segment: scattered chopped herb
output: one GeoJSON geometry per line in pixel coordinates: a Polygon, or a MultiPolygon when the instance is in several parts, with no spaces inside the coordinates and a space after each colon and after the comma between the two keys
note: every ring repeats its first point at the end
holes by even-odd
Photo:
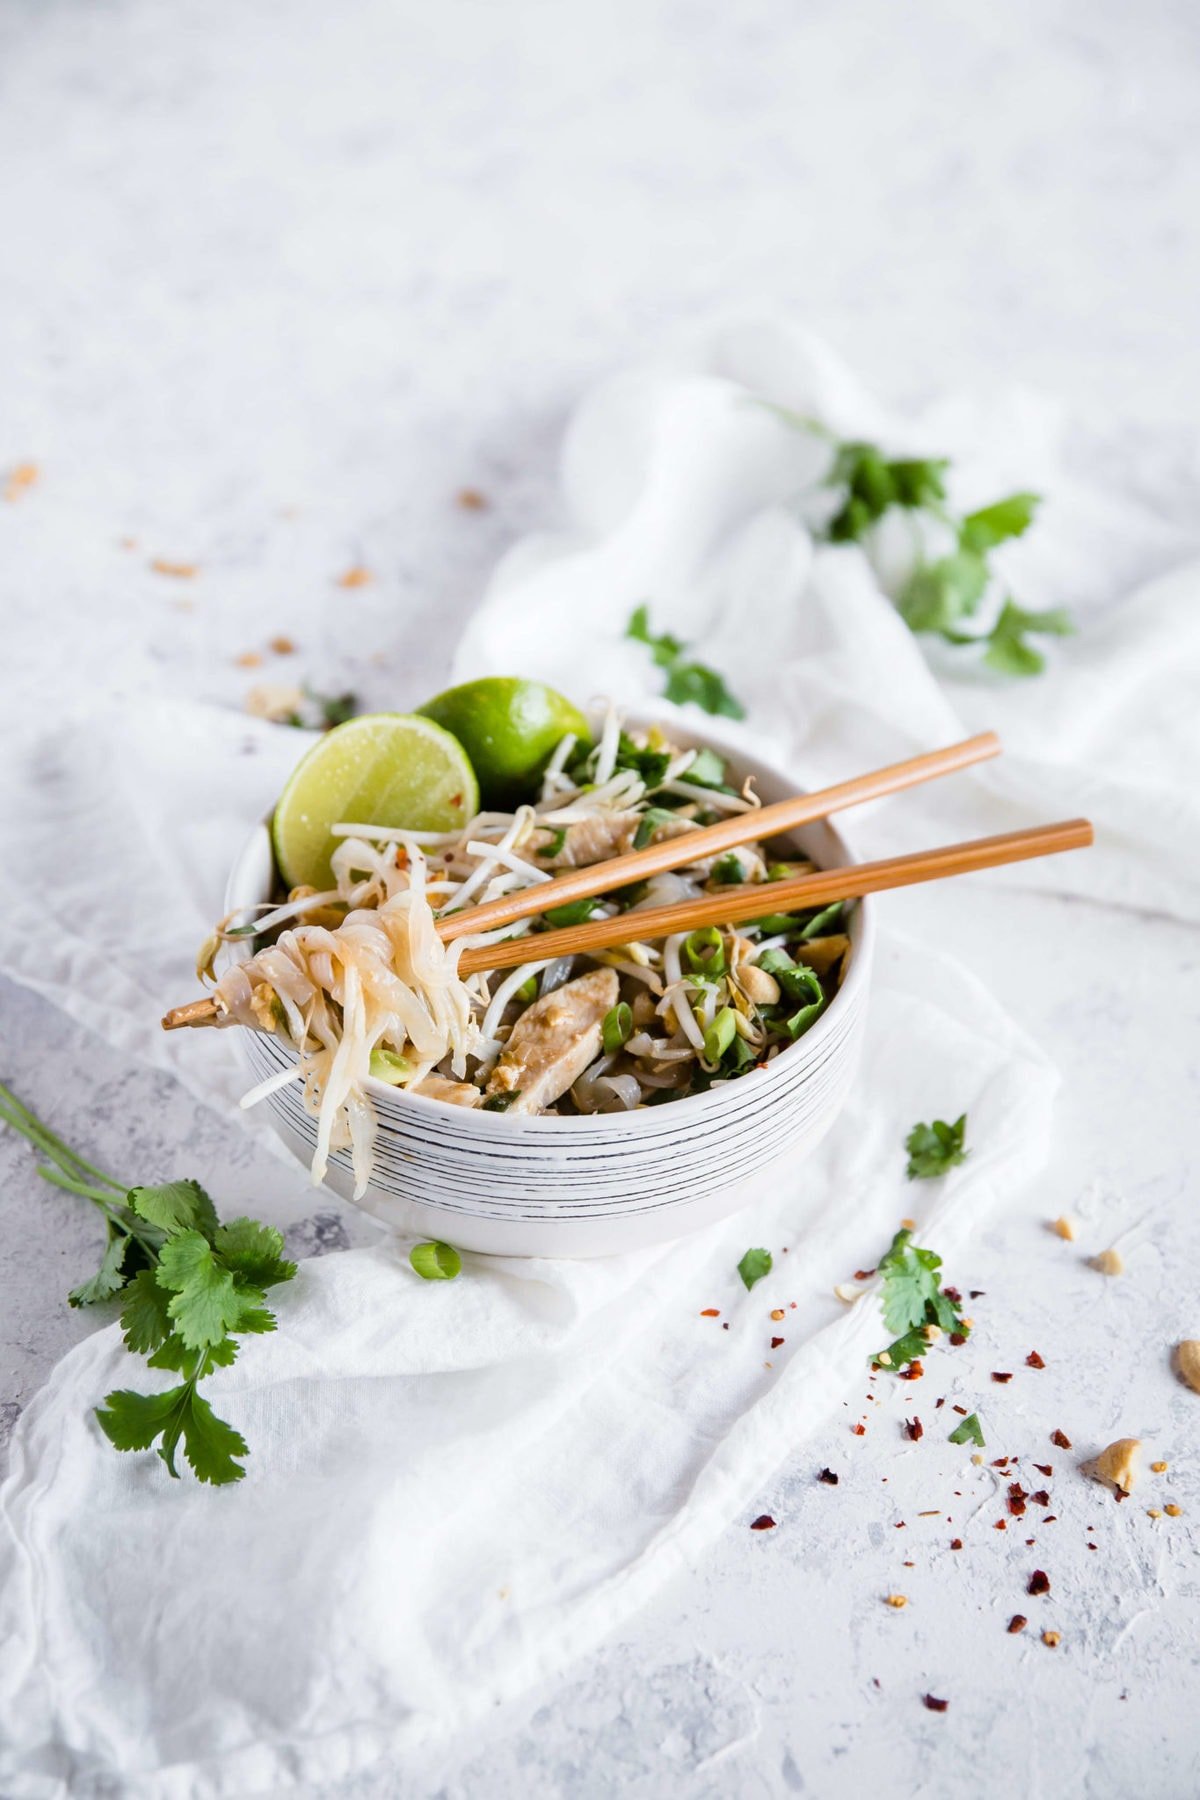
{"type": "Polygon", "coordinates": [[[967,1116],[964,1112],[952,1125],[937,1119],[931,1124],[917,1123],[904,1141],[909,1157],[906,1173],[909,1179],[928,1179],[938,1177],[964,1162],[969,1152],[963,1148],[967,1116]]]}
{"type": "Polygon", "coordinates": [[[726,960],[724,946],[720,931],[716,926],[706,926],[693,931],[684,941],[682,946],[683,960],[689,972],[713,978],[723,975],[726,970],[726,960]]]}
{"type": "Polygon", "coordinates": [[[607,1053],[613,1054],[620,1050],[627,1042],[633,1032],[632,1010],[627,1002],[618,1002],[604,1017],[601,1028],[603,1050],[607,1053]]]}
{"type": "Polygon", "coordinates": [[[699,749],[681,778],[691,786],[697,786],[714,791],[733,793],[726,781],[726,760],[708,745],[699,749]]]}
{"type": "Polygon", "coordinates": [[[745,717],[745,709],[733,694],[720,674],[706,665],[687,657],[688,646],[681,640],[668,633],[656,634],[651,629],[647,605],[641,604],[633,611],[626,628],[626,637],[645,644],[650,650],[655,664],[666,673],[664,696],[677,704],[695,703],[710,714],[740,719],[745,717]]]}
{"type": "Polygon", "coordinates": [[[521,1089],[511,1091],[501,1091],[488,1096],[483,1100],[480,1111],[504,1112],[509,1109],[520,1096],[521,1089]]]}
{"type": "Polygon", "coordinates": [[[710,881],[717,885],[740,885],[744,880],[744,870],[739,857],[733,852],[728,852],[717,859],[711,870],[710,881]]]}
{"type": "Polygon", "coordinates": [[[715,1063],[719,1062],[731,1045],[736,1035],[736,1015],[732,1007],[724,1006],[716,1014],[712,1023],[704,1033],[704,1055],[709,1062],[715,1063]]]}
{"type": "Polygon", "coordinates": [[[547,924],[556,928],[579,925],[603,912],[603,906],[595,898],[586,898],[547,909],[543,916],[547,924]]]}
{"type": "Polygon", "coordinates": [[[751,1290],[758,1282],[771,1272],[773,1265],[773,1260],[770,1252],[763,1248],[751,1248],[745,1253],[738,1264],[738,1272],[747,1290],[751,1290]]]}
{"type": "Polygon", "coordinates": [[[453,1280],[461,1272],[462,1262],[459,1252],[453,1247],[441,1241],[433,1241],[415,1245],[410,1252],[410,1263],[415,1272],[425,1280],[453,1280]]]}
{"type": "Polygon", "coordinates": [[[985,1441],[981,1425],[977,1413],[971,1412],[961,1422],[949,1435],[949,1441],[959,1445],[971,1442],[980,1448],[984,1447],[985,1441]]]}
{"type": "Polygon", "coordinates": [[[651,806],[641,817],[634,835],[633,849],[643,849],[653,841],[656,831],[663,825],[676,819],[678,815],[668,808],[651,806]]]}
{"type": "MultiPolygon", "coordinates": [[[[620,733],[615,770],[630,769],[639,775],[649,793],[654,792],[661,784],[672,759],[668,752],[639,747],[624,733],[620,733]]],[[[588,753],[591,758],[595,755],[593,751],[588,753]]],[[[576,775],[572,769],[573,780],[576,775]]]]}
{"type": "Polygon", "coordinates": [[[566,827],[553,828],[545,827],[550,833],[550,839],[536,850],[536,855],[541,859],[550,859],[559,855],[563,848],[566,838],[566,827]]]}

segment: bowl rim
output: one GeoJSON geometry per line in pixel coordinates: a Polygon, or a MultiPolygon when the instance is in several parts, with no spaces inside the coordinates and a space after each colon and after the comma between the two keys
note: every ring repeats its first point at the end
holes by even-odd
{"type": "MultiPolygon", "coordinates": [[[[650,1115],[665,1111],[681,1124],[721,1108],[739,1093],[744,1075],[657,1107],[575,1115],[541,1114],[509,1118],[503,1113],[463,1107],[368,1077],[363,1088],[382,1115],[435,1108],[440,1116],[452,1115],[470,1136],[494,1133],[512,1143],[515,1131],[572,1138],[589,1129],[603,1133],[644,1129],[650,1115]]],[[[802,1050],[810,1055],[848,1023],[853,1000],[869,980],[875,937],[874,906],[870,895],[858,899],[856,939],[847,974],[824,1013],[806,1033],[763,1067],[745,1072],[764,1079],[754,1085],[764,1088],[788,1068],[802,1050]]],[[[784,766],[747,747],[740,739],[695,727],[667,701],[660,712],[649,713],[639,706],[623,710],[623,723],[644,729],[669,719],[673,731],[698,747],[709,746],[749,766],[747,773],[768,775],[772,780],[793,785],[795,779],[784,766]]],[[[273,866],[269,811],[254,827],[236,857],[228,875],[223,906],[226,913],[246,902],[237,878],[264,837],[273,866]]],[[[827,829],[844,864],[858,860],[830,816],[812,823],[827,829]]],[[[296,1053],[286,1046],[287,1057],[294,1060],[296,1053]]]]}

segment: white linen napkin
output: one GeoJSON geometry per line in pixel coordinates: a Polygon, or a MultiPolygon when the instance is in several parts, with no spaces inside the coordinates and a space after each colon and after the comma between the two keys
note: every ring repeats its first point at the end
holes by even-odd
{"type": "MultiPolygon", "coordinates": [[[[280,1329],[211,1380],[212,1400],[252,1443],[247,1481],[225,1492],[169,1482],[157,1458],[112,1452],[90,1410],[110,1387],[152,1382],[108,1327],[67,1356],[18,1424],[0,1514],[0,1792],[230,1796],[330,1778],[441,1739],[600,1638],[753,1499],[772,1470],[849,1392],[882,1331],[873,1299],[842,1313],[830,1288],[879,1256],[904,1212],[951,1264],[988,1207],[1012,1194],[1045,1154],[1054,1073],[973,979],[927,946],[883,940],[863,1073],[840,1126],[801,1170],[781,1164],[730,1223],[665,1250],[589,1265],[471,1259],[455,1284],[421,1284],[392,1243],[307,1264],[279,1298],[280,1329]],[[906,1185],[900,1143],[913,1120],[968,1109],[973,1156],[942,1184],[906,1185]],[[752,1243],[777,1253],[772,1277],[745,1294],[735,1264],[752,1243]]],[[[621,631],[637,601],[726,674],[751,711],[746,730],[814,784],[992,724],[1009,740],[1006,764],[896,801],[853,824],[872,854],[1092,809],[1103,839],[1096,855],[1027,867],[1020,877],[1195,916],[1196,787],[1185,776],[1200,627],[1193,574],[1169,576],[1123,601],[1111,576],[1159,571],[1190,548],[1178,531],[1059,474],[1048,412],[1025,401],[984,414],[954,407],[906,432],[882,415],[823,350],[799,334],[764,328],[718,331],[674,368],[621,378],[584,403],[563,455],[569,531],[511,554],[463,643],[458,669],[538,672],[578,695],[655,693],[657,672],[621,631]],[[1012,553],[1013,580],[1031,605],[1071,600],[1084,616],[1050,674],[1024,686],[930,669],[857,549],[813,552],[795,502],[815,468],[813,444],[754,402],[756,394],[902,445],[961,453],[968,502],[1033,485],[1050,494],[1044,523],[1012,553]]],[[[0,830],[22,853],[0,865],[0,966],[139,1059],[172,1069],[197,1093],[224,1107],[242,1084],[219,1034],[166,1038],[156,1024],[165,999],[186,993],[193,947],[211,922],[238,838],[269,803],[300,747],[295,734],[155,693],[148,664],[134,708],[62,693],[54,730],[17,709],[0,786],[0,830]]]]}

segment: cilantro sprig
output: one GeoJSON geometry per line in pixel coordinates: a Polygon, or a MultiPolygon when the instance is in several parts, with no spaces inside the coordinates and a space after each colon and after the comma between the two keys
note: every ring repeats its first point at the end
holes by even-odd
{"type": "Polygon", "coordinates": [[[219,1486],[242,1480],[248,1447],[238,1430],[216,1416],[197,1386],[214,1368],[231,1366],[239,1353],[238,1337],[275,1330],[276,1318],[264,1303],[267,1289],[293,1278],[297,1266],[283,1257],[283,1238],[274,1228],[243,1217],[221,1224],[210,1196],[193,1179],[129,1188],[81,1157],[0,1082],[0,1118],[49,1160],[37,1169],[45,1180],[89,1200],[106,1219],[106,1242],[98,1270],[69,1295],[72,1306],[92,1305],[122,1294],[120,1321],[126,1349],[147,1357],[148,1367],[180,1374],[181,1383],[162,1392],[112,1391],[95,1413],[101,1427],[117,1450],[143,1450],[155,1445],[171,1476],[178,1478],[178,1447],[200,1481],[219,1486]]]}
{"type": "Polygon", "coordinates": [[[906,1171],[908,1179],[930,1179],[942,1176],[952,1168],[962,1164],[970,1153],[964,1146],[967,1117],[965,1113],[952,1123],[939,1120],[914,1125],[904,1143],[909,1156],[906,1171]]]}
{"type": "Polygon", "coordinates": [[[711,714],[739,719],[745,718],[745,708],[732,692],[719,672],[688,656],[688,644],[669,633],[654,634],[651,628],[647,605],[641,604],[633,611],[626,628],[625,637],[644,644],[650,649],[654,663],[666,672],[664,696],[677,704],[693,702],[711,714]]]}
{"type": "Polygon", "coordinates": [[[952,1290],[943,1289],[941,1278],[942,1261],[933,1251],[914,1245],[910,1228],[899,1229],[876,1271],[883,1279],[882,1305],[884,1326],[894,1335],[894,1341],[871,1358],[873,1366],[898,1371],[925,1354],[935,1333],[928,1330],[931,1326],[964,1339],[970,1332],[961,1315],[961,1301],[952,1290]]]}
{"type": "Polygon", "coordinates": [[[998,546],[1024,535],[1032,524],[1042,496],[1028,491],[1015,492],[963,516],[949,507],[946,489],[947,457],[890,458],[875,444],[858,440],[839,441],[819,422],[774,406],[771,410],[791,426],[830,441],[834,451],[822,485],[834,492],[834,508],[820,535],[832,543],[860,543],[891,508],[931,513],[954,531],[956,542],[950,552],[915,567],[896,598],[896,606],[913,633],[937,635],[954,646],[981,646],[984,665],[1009,676],[1033,676],[1045,668],[1045,656],[1029,639],[1070,635],[1075,628],[1066,609],[1027,610],[1007,595],[993,626],[985,632],[970,628],[995,577],[989,556],[998,546]]]}

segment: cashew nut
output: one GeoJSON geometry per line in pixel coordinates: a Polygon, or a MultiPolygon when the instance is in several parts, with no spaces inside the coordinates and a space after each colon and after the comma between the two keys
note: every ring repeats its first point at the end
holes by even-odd
{"type": "Polygon", "coordinates": [[[737,970],[737,979],[747,998],[757,1005],[776,1004],[780,997],[779,984],[770,973],[752,964],[746,963],[737,970]]]}
{"type": "Polygon", "coordinates": [[[1133,1438],[1121,1438],[1108,1445],[1095,1459],[1089,1471],[1095,1478],[1107,1484],[1122,1496],[1130,1494],[1135,1484],[1138,1472],[1138,1457],[1141,1441],[1133,1438]]]}
{"type": "Polygon", "coordinates": [[[1178,1369],[1182,1379],[1194,1390],[1200,1393],[1200,1340],[1184,1340],[1178,1346],[1176,1355],[1178,1369]]]}

